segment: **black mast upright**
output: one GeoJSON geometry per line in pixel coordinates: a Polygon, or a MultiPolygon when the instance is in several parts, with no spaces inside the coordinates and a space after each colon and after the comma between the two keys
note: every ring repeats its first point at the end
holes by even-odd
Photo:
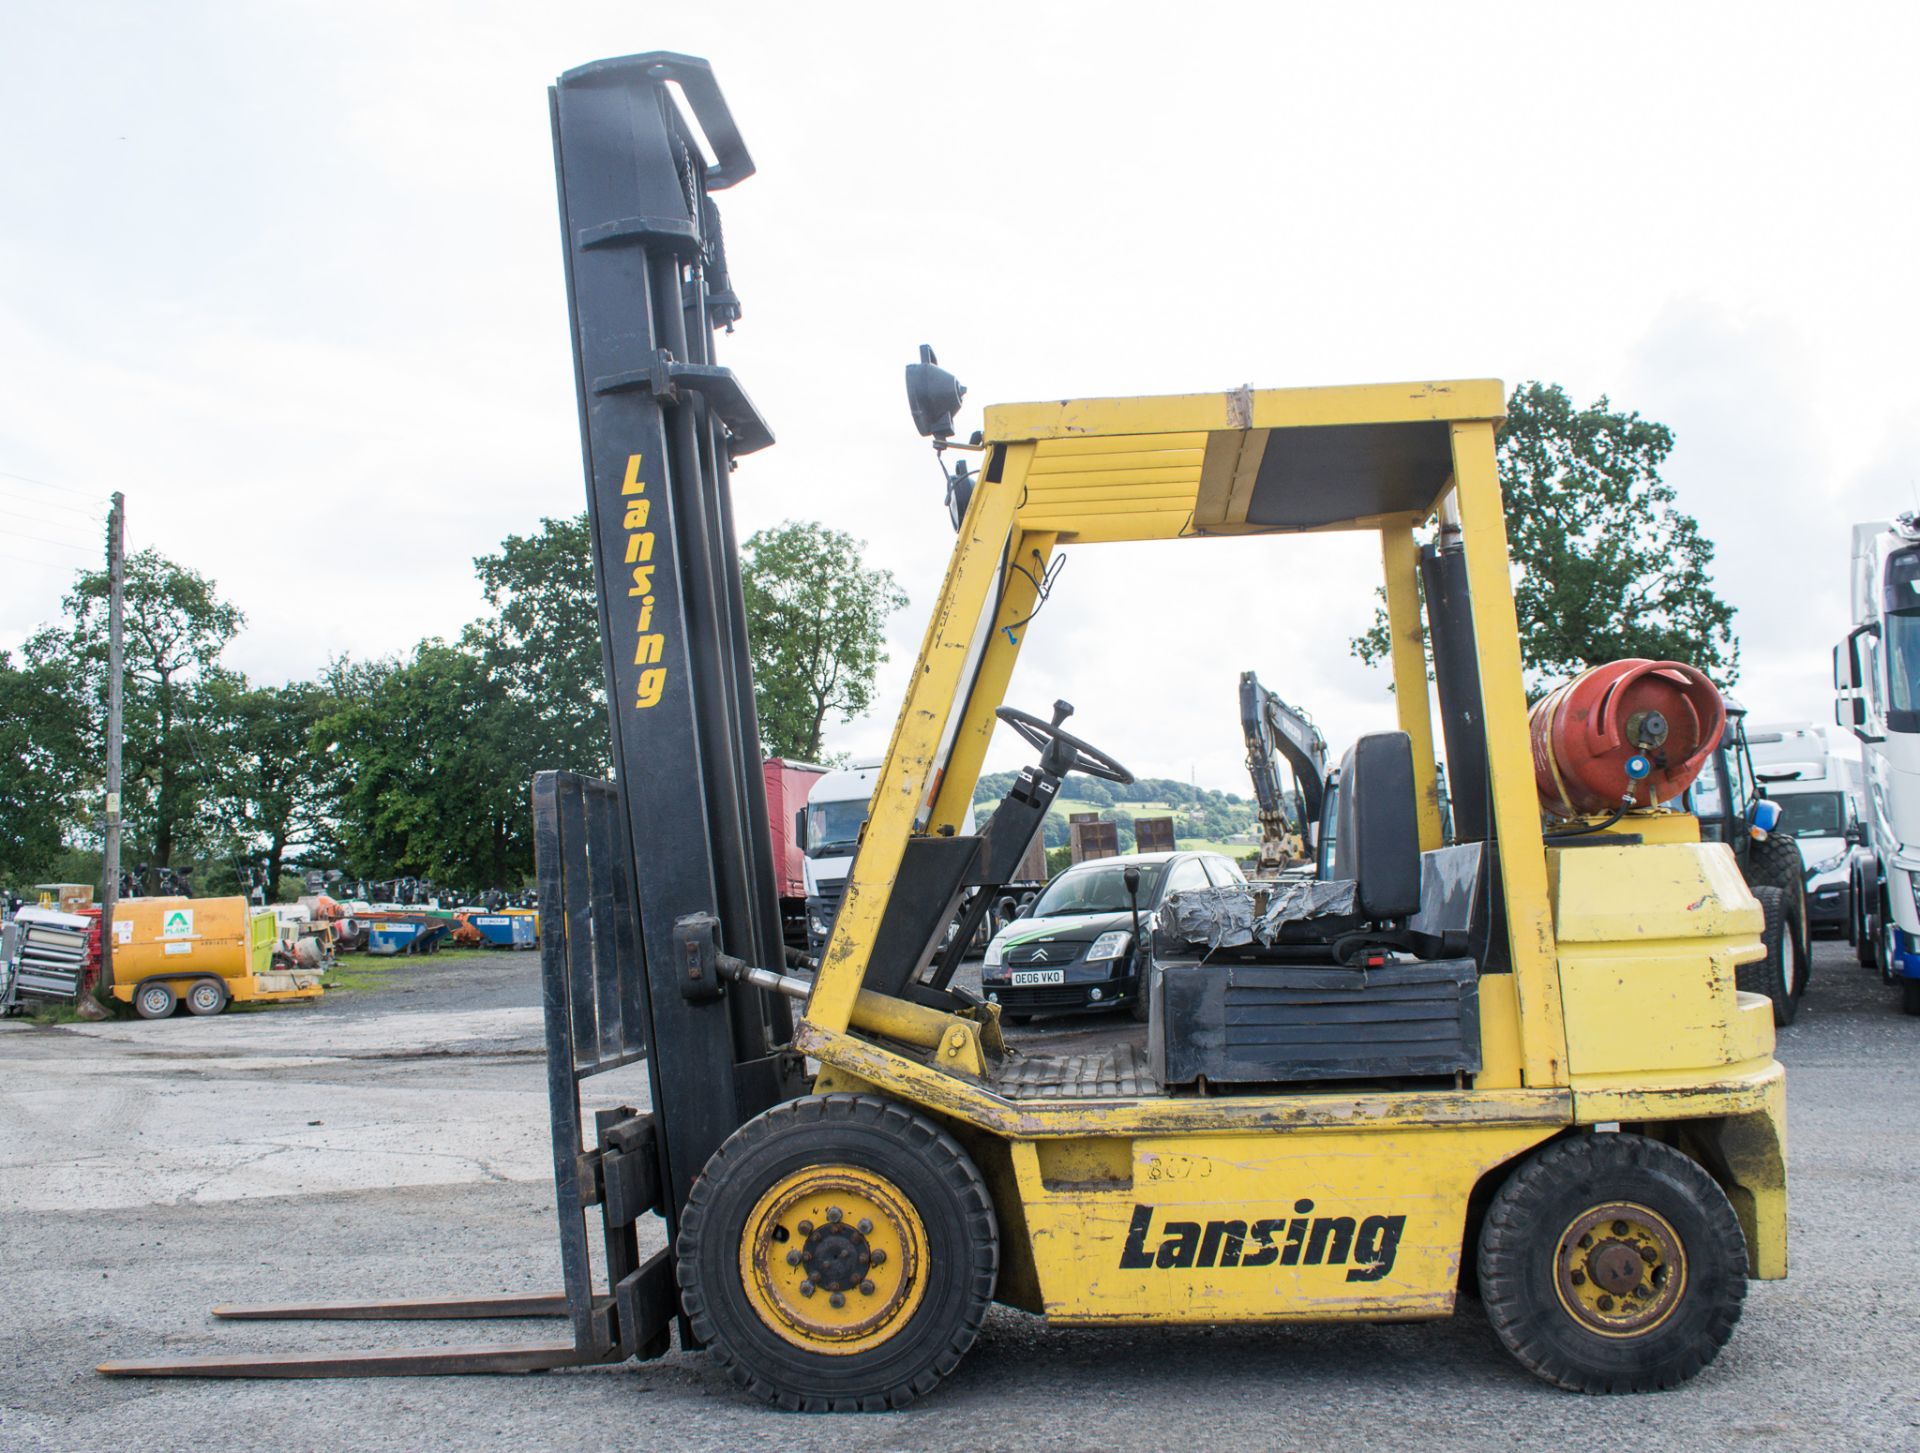
{"type": "Polygon", "coordinates": [[[790,1060],[774,1052],[791,1025],[785,1000],[745,985],[688,985],[674,944],[676,920],[712,914],[723,951],[756,964],[780,965],[781,941],[728,481],[734,457],[771,444],[772,435],[728,370],[713,364],[712,331],[738,318],[712,193],[750,176],[754,167],[705,61],[655,53],[594,63],[562,75],[551,93],[555,147],[613,749],[646,972],[652,1088],[661,1135],[670,1228],[705,1160],[742,1121],[797,1090],[790,1060]],[[676,87],[715,154],[709,163],[675,96],[676,87]]]}

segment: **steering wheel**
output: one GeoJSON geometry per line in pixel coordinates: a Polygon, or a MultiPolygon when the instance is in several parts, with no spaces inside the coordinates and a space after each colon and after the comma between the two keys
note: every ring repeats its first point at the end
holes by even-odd
{"type": "Polygon", "coordinates": [[[1077,737],[1062,730],[1061,724],[1073,711],[1072,704],[1056,700],[1051,723],[1028,713],[1004,706],[995,711],[998,719],[1008,724],[1024,741],[1041,751],[1041,769],[1060,779],[1073,772],[1123,785],[1133,784],[1135,776],[1116,760],[1077,737]]]}

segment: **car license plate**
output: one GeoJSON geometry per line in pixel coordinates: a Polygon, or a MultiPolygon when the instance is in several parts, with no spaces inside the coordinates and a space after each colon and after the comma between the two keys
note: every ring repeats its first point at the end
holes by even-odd
{"type": "Polygon", "coordinates": [[[1012,985],[1017,986],[1032,986],[1059,985],[1064,983],[1064,969],[1017,971],[1012,972],[1012,985]]]}

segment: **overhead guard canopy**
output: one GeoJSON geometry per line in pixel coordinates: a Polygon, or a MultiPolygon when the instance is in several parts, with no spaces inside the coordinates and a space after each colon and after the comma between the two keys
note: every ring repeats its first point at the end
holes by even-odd
{"type": "Polygon", "coordinates": [[[1504,419],[1504,390],[1496,379],[1308,389],[1240,390],[1217,394],[1019,404],[988,408],[985,418],[987,443],[1035,445],[1018,522],[1024,530],[1057,532],[1062,542],[1169,538],[1194,535],[1360,528],[1419,522],[1431,514],[1452,476],[1451,423],[1504,419]]]}

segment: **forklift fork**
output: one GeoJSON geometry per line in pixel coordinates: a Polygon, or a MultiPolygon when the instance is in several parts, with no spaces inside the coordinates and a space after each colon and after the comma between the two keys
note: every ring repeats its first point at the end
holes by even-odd
{"type": "Polygon", "coordinates": [[[540,957],[556,1196],[564,1289],[557,1293],[373,1301],[216,1306],[212,1314],[225,1320],[472,1320],[567,1318],[572,1340],[514,1344],[108,1361],[97,1370],[116,1376],[307,1378],[525,1372],[660,1356],[668,1349],[676,1299],[670,1255],[664,1248],[641,1261],[637,1228],[643,1214],[663,1211],[661,1155],[652,1116],[624,1106],[595,1114],[595,1148],[582,1150],[581,1082],[646,1058],[647,985],[636,943],[619,799],[611,783],[546,771],[534,779],[533,804],[541,921],[540,957]],[[589,1249],[587,1210],[598,1206],[604,1237],[607,1285],[595,1288],[589,1249]]]}

